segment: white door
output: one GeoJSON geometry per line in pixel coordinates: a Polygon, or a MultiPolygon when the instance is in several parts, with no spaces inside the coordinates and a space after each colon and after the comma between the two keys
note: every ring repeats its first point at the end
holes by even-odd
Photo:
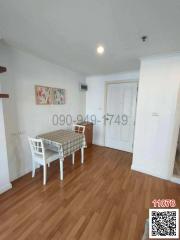
{"type": "Polygon", "coordinates": [[[107,85],[107,97],[106,104],[105,127],[105,146],[125,151],[132,152],[133,150],[133,145],[134,133],[135,123],[136,107],[138,83],[113,83],[107,85]]]}

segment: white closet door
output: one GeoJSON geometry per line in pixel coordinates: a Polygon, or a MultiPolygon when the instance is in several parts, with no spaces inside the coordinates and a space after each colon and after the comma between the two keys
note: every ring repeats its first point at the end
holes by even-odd
{"type": "Polygon", "coordinates": [[[133,150],[133,140],[134,136],[135,118],[136,110],[137,90],[138,86],[137,83],[117,83],[113,84],[107,84],[107,95],[106,112],[106,116],[105,139],[105,146],[125,151],[132,152],[133,150]]]}

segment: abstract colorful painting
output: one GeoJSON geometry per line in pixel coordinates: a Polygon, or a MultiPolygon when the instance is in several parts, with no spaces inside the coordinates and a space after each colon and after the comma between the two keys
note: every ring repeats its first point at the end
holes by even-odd
{"type": "Polygon", "coordinates": [[[36,104],[41,105],[48,105],[52,104],[52,88],[43,86],[35,86],[36,103],[36,104]]]}
{"type": "Polygon", "coordinates": [[[58,105],[65,104],[65,89],[56,88],[52,88],[53,103],[54,105],[58,105]]]}

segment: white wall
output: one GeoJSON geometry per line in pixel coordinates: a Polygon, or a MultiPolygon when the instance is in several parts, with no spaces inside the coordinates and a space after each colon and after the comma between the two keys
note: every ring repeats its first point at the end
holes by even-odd
{"type": "Polygon", "coordinates": [[[95,115],[97,120],[101,121],[102,122],[97,122],[95,126],[94,124],[93,143],[95,144],[104,146],[104,130],[103,117],[105,113],[105,90],[106,82],[115,81],[128,81],[126,80],[134,81],[138,81],[139,79],[139,72],[137,71],[135,72],[123,73],[111,74],[113,75],[95,76],[87,77],[86,80],[88,87],[88,91],[86,94],[86,115],[91,116],[91,115],[95,115]]]}
{"type": "MultiPolygon", "coordinates": [[[[9,178],[8,160],[7,156],[6,139],[5,134],[4,121],[3,106],[2,101],[5,101],[1,99],[0,100],[0,193],[1,193],[11,188],[11,186],[9,178]]],[[[1,90],[1,84],[0,86],[0,92],[1,90]]],[[[0,75],[0,79],[2,78],[0,75]]]]}
{"type": "Polygon", "coordinates": [[[169,179],[172,172],[174,157],[178,135],[179,119],[179,111],[177,107],[180,82],[180,55],[171,56],[166,56],[143,59],[141,63],[138,100],[134,145],[134,152],[132,169],[147,173],[159,177],[166,179],[169,179]]]}
{"type": "Polygon", "coordinates": [[[10,175],[11,180],[15,179],[20,176],[31,170],[31,157],[27,137],[30,136],[35,136],[41,133],[58,129],[61,126],[53,126],[52,119],[53,114],[72,114],[75,120],[78,113],[79,114],[85,114],[85,94],[79,91],[79,82],[85,82],[85,77],[79,74],[46,61],[27,53],[12,48],[4,44],[0,44],[0,65],[6,66],[8,70],[6,74],[6,80],[2,83],[4,91],[10,94],[10,99],[4,102],[4,109],[7,143],[8,157],[9,161],[10,175]],[[66,105],[56,105],[44,106],[35,104],[35,95],[34,86],[36,85],[44,85],[46,86],[64,88],[66,91],[66,105]]]}

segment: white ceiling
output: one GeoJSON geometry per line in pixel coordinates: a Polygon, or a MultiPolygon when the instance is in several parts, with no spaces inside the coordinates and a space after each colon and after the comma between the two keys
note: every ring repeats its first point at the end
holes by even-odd
{"type": "Polygon", "coordinates": [[[139,58],[145,56],[164,53],[174,52],[180,50],[180,0],[12,0],[0,0],[0,31],[5,41],[15,46],[31,52],[46,59],[76,71],[89,75],[113,73],[123,71],[135,70],[139,68],[139,58]],[[102,56],[97,56],[95,50],[98,43],[105,45],[105,54],[102,56]],[[149,35],[149,41],[143,44],[140,39],[142,35],[149,35]]]}

